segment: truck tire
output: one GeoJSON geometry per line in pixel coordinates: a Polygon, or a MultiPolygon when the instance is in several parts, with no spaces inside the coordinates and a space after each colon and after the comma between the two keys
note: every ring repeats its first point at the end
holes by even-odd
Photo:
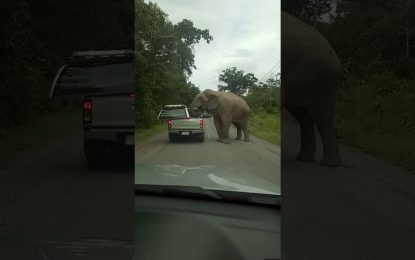
{"type": "Polygon", "coordinates": [[[86,154],[86,161],[88,166],[92,168],[97,168],[100,164],[101,161],[102,163],[102,157],[99,156],[94,154],[86,154]]]}
{"type": "Polygon", "coordinates": [[[204,134],[199,134],[198,139],[199,142],[204,142],[204,134]]]}
{"type": "Polygon", "coordinates": [[[86,161],[89,167],[95,168],[102,164],[104,160],[104,149],[103,145],[99,144],[100,143],[84,141],[84,150],[86,158],[86,161]]]}
{"type": "Polygon", "coordinates": [[[176,136],[173,134],[169,133],[169,142],[175,142],[176,140],[176,136]]]}

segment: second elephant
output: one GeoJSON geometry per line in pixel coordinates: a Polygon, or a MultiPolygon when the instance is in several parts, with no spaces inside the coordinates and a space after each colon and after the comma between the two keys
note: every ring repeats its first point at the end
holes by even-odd
{"type": "Polygon", "coordinates": [[[317,30],[294,17],[286,13],[282,12],[281,18],[282,42],[282,58],[281,62],[282,76],[281,101],[283,105],[300,123],[301,143],[301,148],[296,160],[305,161],[313,161],[316,149],[316,143],[314,129],[315,124],[319,131],[323,143],[324,157],[320,164],[327,166],[341,166],[341,161],[339,151],[339,147],[334,130],[335,108],[338,88],[341,83],[341,75],[342,71],[340,62],[337,55],[329,43],[317,30]]]}

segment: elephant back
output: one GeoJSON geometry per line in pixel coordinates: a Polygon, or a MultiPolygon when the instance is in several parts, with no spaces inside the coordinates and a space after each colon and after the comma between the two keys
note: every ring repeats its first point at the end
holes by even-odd
{"type": "Polygon", "coordinates": [[[223,97],[226,99],[226,102],[230,103],[232,107],[232,110],[236,110],[235,109],[243,111],[244,114],[249,115],[250,113],[250,108],[246,101],[241,97],[231,92],[222,92],[223,97]]]}
{"type": "Polygon", "coordinates": [[[304,104],[310,101],[309,97],[318,95],[318,93],[336,91],[341,80],[341,66],[340,61],[336,53],[328,41],[318,30],[287,13],[282,12],[281,17],[281,29],[282,35],[281,48],[281,73],[282,77],[281,94],[281,101],[284,106],[288,101],[291,105],[304,104]]]}

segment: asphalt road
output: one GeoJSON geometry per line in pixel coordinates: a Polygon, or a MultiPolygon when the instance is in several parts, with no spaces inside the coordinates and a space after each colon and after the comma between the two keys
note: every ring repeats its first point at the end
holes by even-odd
{"type": "MultiPolygon", "coordinates": [[[[227,144],[221,143],[216,141],[218,136],[213,122],[213,118],[205,119],[205,142],[201,143],[191,139],[184,139],[179,142],[169,143],[167,131],[157,135],[143,143],[136,145],[135,158],[135,164],[158,165],[191,165],[195,166],[208,164],[243,172],[248,173],[272,183],[280,188],[280,151],[279,146],[270,143],[251,135],[251,142],[246,142],[239,140],[234,140],[236,137],[236,128],[232,127],[230,131],[231,143],[227,144]]],[[[281,192],[278,190],[273,192],[281,192]]]]}
{"type": "Polygon", "coordinates": [[[65,138],[55,139],[34,150],[20,152],[16,157],[12,158],[5,164],[1,165],[0,176],[0,259],[40,259],[44,260],[63,259],[131,259],[133,254],[134,224],[133,217],[133,159],[127,160],[121,158],[105,163],[101,169],[91,169],[87,167],[83,154],[82,143],[82,131],[75,133],[69,133],[65,138]]]}
{"type": "MultiPolygon", "coordinates": [[[[360,151],[344,145],[341,146],[341,153],[344,166],[340,168],[332,168],[322,167],[315,163],[298,162],[294,160],[299,148],[298,124],[294,123],[284,112],[282,128],[282,215],[282,259],[350,259],[415,259],[415,176],[410,174],[391,164],[375,158],[360,151]]],[[[319,161],[322,157],[320,142],[317,157],[319,161]]]]}
{"type": "MultiPolygon", "coordinates": [[[[134,234],[133,207],[133,163],[124,161],[110,163],[100,169],[91,170],[86,165],[83,157],[81,132],[69,134],[66,138],[54,140],[35,150],[23,152],[0,167],[0,259],[57,259],[55,255],[60,254],[60,259],[130,259],[133,251],[132,242],[134,234]]],[[[294,160],[299,147],[298,125],[289,121],[284,114],[282,128],[282,156],[281,160],[282,184],[282,253],[284,259],[415,259],[415,181],[413,176],[396,167],[347,146],[341,146],[344,167],[334,169],[320,166],[316,163],[302,163],[294,160]]],[[[253,137],[252,142],[234,141],[228,145],[216,142],[216,136],[212,125],[207,124],[206,143],[187,142],[168,144],[166,132],[158,135],[137,147],[135,160],[150,163],[166,163],[185,164],[196,162],[218,164],[254,172],[260,177],[279,184],[279,151],[277,147],[253,137]]],[[[321,159],[321,150],[316,156],[321,159]]]]}

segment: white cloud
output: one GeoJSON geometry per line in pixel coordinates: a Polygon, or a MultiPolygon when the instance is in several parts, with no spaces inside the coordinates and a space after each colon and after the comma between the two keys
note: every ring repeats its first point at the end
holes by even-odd
{"type": "Polygon", "coordinates": [[[263,77],[280,59],[280,1],[276,0],[202,0],[195,1],[189,0],[155,0],[159,7],[167,14],[172,22],[176,23],[184,19],[188,19],[194,21],[194,26],[200,29],[209,29],[210,33],[214,39],[209,45],[204,42],[195,45],[195,63],[196,67],[190,80],[202,90],[207,88],[216,89],[219,83],[218,78],[222,70],[234,66],[247,72],[252,73],[259,79],[263,77]]]}

